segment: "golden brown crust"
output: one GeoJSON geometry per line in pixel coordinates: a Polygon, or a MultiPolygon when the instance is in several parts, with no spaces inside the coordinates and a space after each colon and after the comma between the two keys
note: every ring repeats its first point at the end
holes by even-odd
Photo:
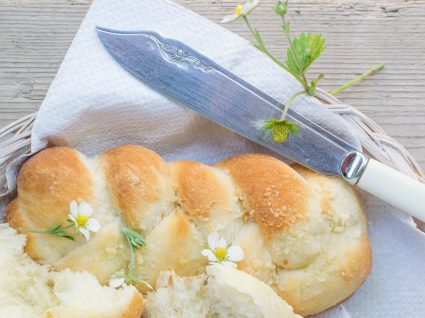
{"type": "Polygon", "coordinates": [[[223,161],[212,167],[190,161],[181,161],[168,164],[155,152],[139,146],[127,145],[110,150],[100,156],[100,160],[87,160],[70,148],[50,148],[31,158],[22,168],[18,182],[18,198],[8,206],[7,219],[13,227],[45,228],[55,222],[62,223],[66,218],[71,200],[92,201],[94,209],[102,219],[102,229],[89,241],[70,242],[59,238],[30,234],[26,249],[32,257],[60,268],[68,267],[74,270],[89,270],[105,283],[114,272],[127,269],[128,251],[119,230],[110,231],[111,222],[117,222],[117,213],[123,213],[128,226],[145,234],[146,245],[137,251],[137,274],[153,285],[160,271],[173,270],[179,275],[195,275],[204,271],[207,259],[200,253],[205,246],[208,234],[216,232],[244,250],[245,259],[238,265],[244,270],[270,285],[300,313],[307,315],[326,309],[352,294],[365,279],[370,270],[371,258],[365,217],[355,192],[348,184],[336,178],[328,178],[296,165],[291,167],[272,157],[261,155],[244,155],[223,161]]]}
{"type": "Polygon", "coordinates": [[[252,154],[231,158],[223,161],[217,164],[217,166],[227,171],[232,177],[237,185],[240,189],[242,201],[247,204],[248,209],[252,212],[256,221],[259,225],[264,236],[268,238],[275,232],[290,227],[298,220],[304,218],[306,211],[306,203],[304,199],[309,195],[309,188],[303,179],[298,175],[286,164],[272,157],[256,154],[252,154]]]}
{"type": "Polygon", "coordinates": [[[240,215],[240,209],[236,203],[236,199],[233,188],[234,187],[229,177],[220,170],[203,164],[191,161],[179,161],[169,164],[174,174],[174,178],[176,183],[177,195],[179,199],[179,203],[189,220],[193,220],[198,225],[209,222],[211,226],[210,232],[217,229],[213,227],[214,220],[224,226],[229,219],[236,218],[240,215]]]}
{"type": "Polygon", "coordinates": [[[140,318],[142,315],[144,310],[145,302],[143,297],[141,293],[137,292],[138,293],[134,293],[134,295],[128,306],[125,311],[124,311],[120,317],[121,318],[140,318]]]}
{"type": "MultiPolygon", "coordinates": [[[[17,181],[18,193],[18,199],[9,208],[5,219],[13,226],[41,230],[45,230],[53,224],[63,224],[68,215],[70,202],[73,200],[90,202],[92,195],[92,180],[89,172],[81,160],[79,153],[70,148],[62,147],[54,147],[43,150],[26,161],[22,167],[17,181]]],[[[25,251],[36,260],[47,262],[64,255],[73,243],[56,237],[28,234],[28,242],[25,251]],[[46,255],[46,248],[53,249],[46,255]]]]}
{"type": "MultiPolygon", "coordinates": [[[[6,209],[5,215],[6,221],[12,227],[16,229],[23,228],[31,228],[31,224],[25,218],[24,214],[20,213],[17,208],[17,203],[18,205],[17,198],[9,203],[6,209]]],[[[24,247],[25,252],[31,256],[36,260],[40,260],[41,257],[37,257],[37,244],[34,244],[35,240],[34,237],[37,235],[29,232],[25,232],[27,239],[26,245],[24,247]]],[[[23,232],[18,230],[18,234],[23,232]]]]}
{"type": "Polygon", "coordinates": [[[177,188],[177,195],[180,199],[179,203],[180,203],[189,219],[201,217],[208,217],[212,207],[223,202],[227,195],[217,179],[211,168],[200,163],[189,161],[180,161],[171,163],[171,166],[175,172],[177,188]]]}
{"type": "Polygon", "coordinates": [[[140,318],[143,314],[145,302],[142,295],[139,292],[135,291],[132,297],[129,301],[125,308],[120,308],[111,312],[105,313],[100,309],[98,313],[98,308],[93,308],[92,311],[88,311],[87,308],[83,308],[73,307],[65,305],[58,306],[47,309],[42,315],[43,318],[72,318],[76,317],[85,318],[140,318]]]}
{"type": "MultiPolygon", "coordinates": [[[[89,172],[81,160],[79,153],[70,148],[62,147],[55,147],[45,149],[29,159],[23,165],[18,178],[17,183],[19,194],[20,204],[27,208],[26,204],[30,207],[39,202],[44,206],[55,207],[53,215],[49,213],[49,220],[62,221],[64,217],[68,214],[69,204],[72,200],[81,200],[90,201],[92,197],[91,189],[92,185],[91,177],[89,172]]],[[[38,216],[32,216],[32,223],[36,225],[38,219],[43,226],[45,223],[45,213],[42,209],[38,210],[34,209],[34,213],[38,212],[38,216]]]]}
{"type": "Polygon", "coordinates": [[[144,214],[150,209],[151,205],[157,204],[170,197],[173,193],[169,169],[165,161],[159,155],[152,151],[141,146],[129,145],[126,145],[113,149],[103,154],[101,158],[110,192],[114,203],[124,215],[130,227],[141,230],[145,230],[142,225],[144,214]]]}
{"type": "Polygon", "coordinates": [[[189,220],[193,222],[206,240],[209,233],[223,230],[225,228],[234,224],[236,220],[241,219],[242,215],[241,209],[238,203],[234,185],[231,178],[224,172],[220,169],[204,165],[200,163],[189,161],[180,161],[169,164],[173,173],[176,186],[176,194],[179,199],[178,203],[189,220]]]}

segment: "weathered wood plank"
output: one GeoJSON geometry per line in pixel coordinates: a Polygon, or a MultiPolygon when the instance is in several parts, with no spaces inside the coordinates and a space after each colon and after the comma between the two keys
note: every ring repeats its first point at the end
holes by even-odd
{"type": "MultiPolygon", "coordinates": [[[[321,84],[323,89],[331,89],[345,82],[363,70],[382,62],[387,65],[382,72],[339,96],[346,102],[356,107],[375,120],[389,133],[409,149],[425,170],[425,43],[423,35],[425,31],[425,0],[373,0],[365,1],[343,0],[295,0],[290,2],[289,18],[294,32],[321,32],[327,39],[328,49],[313,68],[313,73],[325,72],[325,78],[321,84]]],[[[0,0],[0,100],[0,126],[36,110],[39,106],[90,4],[91,0],[0,0]]],[[[286,44],[279,29],[279,21],[270,10],[275,0],[266,0],[251,17],[252,22],[263,35],[271,50],[282,57],[286,44]]],[[[177,0],[184,6],[216,22],[233,10],[237,1],[221,0],[177,0]]],[[[250,40],[250,34],[241,22],[224,26],[250,40]]]]}

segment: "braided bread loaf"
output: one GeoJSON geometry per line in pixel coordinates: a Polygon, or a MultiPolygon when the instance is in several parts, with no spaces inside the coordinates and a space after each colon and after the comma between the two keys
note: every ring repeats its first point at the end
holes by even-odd
{"type": "Polygon", "coordinates": [[[173,269],[180,276],[197,275],[205,271],[207,260],[201,253],[209,234],[216,231],[229,242],[239,245],[244,250],[244,259],[238,263],[240,269],[246,271],[269,285],[300,314],[307,315],[319,312],[340,302],[352,294],[366,278],[370,268],[371,260],[366,221],[359,200],[350,186],[337,178],[327,178],[297,165],[291,167],[272,157],[253,154],[236,157],[220,162],[214,167],[191,161],[180,161],[167,164],[157,153],[139,146],[125,145],[111,150],[95,158],[88,158],[73,149],[64,147],[48,148],[35,155],[23,165],[18,178],[18,197],[8,205],[7,220],[13,227],[44,229],[54,224],[63,224],[69,214],[69,204],[73,200],[90,202],[102,227],[88,243],[83,239],[72,241],[52,236],[28,233],[27,253],[36,260],[59,269],[85,270],[92,273],[102,282],[107,282],[113,273],[126,269],[129,261],[128,247],[120,231],[118,214],[123,214],[129,227],[144,234],[146,245],[137,251],[137,272],[153,286],[160,272],[173,269]]]}

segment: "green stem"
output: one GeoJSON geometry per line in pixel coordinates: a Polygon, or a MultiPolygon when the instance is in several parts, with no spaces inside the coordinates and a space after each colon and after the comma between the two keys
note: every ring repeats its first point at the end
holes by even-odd
{"type": "MultiPolygon", "coordinates": [[[[303,70],[299,59],[298,54],[295,49],[293,45],[292,39],[289,33],[284,32],[285,36],[286,36],[288,41],[296,63],[302,77],[303,81],[299,81],[303,84],[306,91],[308,90],[308,82],[305,75],[303,70]]],[[[282,25],[285,26],[285,20],[283,15],[282,18],[282,25]]]]}
{"type": "Polygon", "coordinates": [[[284,110],[283,108],[282,114],[280,120],[284,120],[285,119],[290,106],[295,99],[299,96],[307,93],[303,90],[296,93],[289,99],[285,105],[284,110]]]}
{"type": "Polygon", "coordinates": [[[129,237],[125,234],[125,231],[127,227],[125,222],[123,214],[122,214],[119,215],[121,224],[121,230],[124,235],[126,238],[130,252],[129,272],[130,276],[134,274],[135,266],[135,253],[134,248],[131,242],[129,237]]]}
{"type": "Polygon", "coordinates": [[[259,42],[257,38],[258,32],[256,32],[250,23],[247,17],[248,16],[242,16],[242,17],[246,24],[249,30],[256,40],[258,44],[262,47],[263,46],[262,43],[259,42]]]}
{"type": "Polygon", "coordinates": [[[23,232],[27,232],[39,234],[48,234],[52,235],[54,234],[48,233],[44,230],[39,230],[23,228],[16,228],[17,231],[23,232]]]}
{"type": "Polygon", "coordinates": [[[255,39],[257,43],[256,47],[262,52],[268,56],[271,60],[284,69],[289,72],[298,80],[304,85],[299,79],[297,76],[297,74],[283,63],[276,58],[265,46],[262,40],[258,40],[262,38],[261,37],[259,33],[253,28],[248,19],[247,16],[242,16],[242,17],[246,24],[249,30],[255,39]]]}
{"type": "Polygon", "coordinates": [[[358,84],[365,79],[373,75],[378,72],[384,68],[384,64],[379,64],[366,71],[353,79],[345,84],[330,92],[330,94],[335,96],[353,86],[358,84]]]}

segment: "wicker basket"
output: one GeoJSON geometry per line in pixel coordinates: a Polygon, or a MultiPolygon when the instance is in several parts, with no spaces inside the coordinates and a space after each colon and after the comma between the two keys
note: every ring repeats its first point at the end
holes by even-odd
{"type": "MultiPolygon", "coordinates": [[[[360,140],[364,152],[370,156],[396,169],[405,174],[425,183],[425,175],[418,164],[410,153],[400,144],[385,133],[383,129],[372,120],[353,107],[343,103],[333,96],[322,90],[318,89],[316,97],[326,104],[330,110],[342,118],[360,140]]],[[[31,130],[37,113],[33,113],[18,120],[8,125],[0,130],[0,188],[4,193],[7,187],[5,174],[8,163],[19,156],[30,152],[31,142],[31,130]]],[[[425,226],[422,222],[417,221],[418,227],[424,230],[425,226]]]]}

